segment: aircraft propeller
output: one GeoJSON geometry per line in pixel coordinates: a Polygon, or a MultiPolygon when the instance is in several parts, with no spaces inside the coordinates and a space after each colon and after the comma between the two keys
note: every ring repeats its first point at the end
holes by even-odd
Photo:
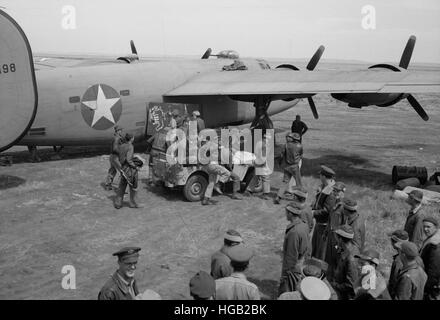
{"type": "MultiPolygon", "coordinates": [[[[325,47],[321,45],[317,50],[310,60],[306,67],[307,70],[312,71],[313,71],[319,62],[325,49],[325,47]]],[[[317,111],[316,106],[312,97],[308,97],[307,99],[311,110],[315,119],[319,119],[319,115],[317,111]]],[[[298,68],[292,65],[288,64],[283,64],[276,67],[277,68],[287,68],[293,70],[299,70],[298,68]]],[[[286,99],[286,101],[289,101],[293,99],[291,99],[286,99]]]]}
{"type": "MultiPolygon", "coordinates": [[[[389,103],[382,105],[378,106],[388,106],[397,103],[400,99],[406,98],[409,103],[412,107],[417,113],[424,121],[428,121],[429,117],[423,108],[413,95],[409,94],[402,94],[399,98],[394,100],[389,103]]],[[[408,40],[402,55],[399,63],[399,67],[406,70],[408,67],[411,60],[416,41],[416,38],[413,34],[408,40]]],[[[376,66],[382,66],[382,67],[387,68],[396,72],[401,72],[401,70],[394,66],[386,64],[376,66]]],[[[375,68],[375,65],[369,68],[375,68]]]]}
{"type": "MultiPolygon", "coordinates": [[[[344,94],[337,93],[335,94],[331,94],[334,98],[347,103],[349,107],[359,107],[372,105],[376,105],[380,107],[387,107],[393,105],[406,98],[408,102],[417,113],[424,121],[428,121],[429,117],[421,105],[415,98],[415,97],[408,93],[380,93],[364,94],[354,93],[344,94]]],[[[377,64],[369,67],[369,69],[384,69],[396,72],[401,72],[407,69],[411,60],[416,41],[416,38],[413,34],[408,40],[400,60],[398,67],[390,64],[377,64]]]]}
{"type": "Polygon", "coordinates": [[[139,61],[139,59],[136,47],[133,40],[130,40],[131,54],[129,54],[126,56],[117,58],[117,60],[125,61],[127,63],[131,63],[135,61],[139,61]]]}
{"type": "Polygon", "coordinates": [[[212,50],[211,48],[208,48],[205,52],[201,58],[202,59],[207,59],[211,56],[212,50]]]}
{"type": "Polygon", "coordinates": [[[130,40],[130,43],[132,54],[137,55],[138,53],[137,54],[137,50],[136,48],[133,40],[130,40]]]}

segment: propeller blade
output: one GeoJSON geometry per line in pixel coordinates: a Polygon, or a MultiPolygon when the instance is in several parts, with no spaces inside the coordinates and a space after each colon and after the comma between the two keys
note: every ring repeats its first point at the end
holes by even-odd
{"type": "Polygon", "coordinates": [[[130,40],[130,44],[132,53],[133,54],[137,55],[137,51],[133,40],[130,40]]]}
{"type": "Polygon", "coordinates": [[[315,119],[319,119],[319,117],[314,101],[312,97],[309,97],[307,98],[312,112],[315,119]]]}
{"type": "Polygon", "coordinates": [[[413,34],[409,39],[407,43],[401,58],[399,65],[399,67],[406,69],[407,69],[411,59],[415,44],[416,40],[416,38],[413,34]]]}
{"type": "Polygon", "coordinates": [[[421,118],[425,121],[429,121],[429,117],[424,110],[417,100],[410,94],[407,98],[408,101],[421,118]]]}
{"type": "Polygon", "coordinates": [[[325,47],[321,45],[317,50],[309,62],[306,68],[308,70],[314,70],[314,69],[318,63],[325,49],[325,47]]]}
{"type": "Polygon", "coordinates": [[[208,48],[205,52],[201,58],[202,59],[208,59],[211,55],[212,49],[210,48],[208,48]]]}

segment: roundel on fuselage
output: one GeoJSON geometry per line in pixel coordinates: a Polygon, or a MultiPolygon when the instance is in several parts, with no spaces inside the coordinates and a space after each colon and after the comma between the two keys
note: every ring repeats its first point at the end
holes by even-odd
{"type": "Polygon", "coordinates": [[[81,101],[81,113],[84,120],[91,128],[98,130],[105,130],[114,126],[120,119],[122,112],[122,102],[119,93],[113,88],[105,84],[95,84],[87,89],[84,94],[81,101]]]}

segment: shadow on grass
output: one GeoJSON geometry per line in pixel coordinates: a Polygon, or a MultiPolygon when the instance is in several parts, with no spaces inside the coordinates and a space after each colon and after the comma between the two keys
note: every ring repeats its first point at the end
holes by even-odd
{"type": "Polygon", "coordinates": [[[329,154],[318,158],[312,159],[304,159],[302,169],[303,176],[311,176],[319,179],[319,175],[320,165],[325,165],[333,169],[336,173],[336,180],[355,184],[359,186],[373,188],[383,190],[392,190],[392,185],[391,174],[386,174],[382,172],[373,170],[374,166],[368,160],[357,155],[333,154],[329,154]]]}
{"type": "MultiPolygon", "coordinates": [[[[375,166],[369,160],[354,154],[349,154],[336,153],[332,154],[326,154],[318,158],[304,158],[301,171],[303,177],[311,176],[319,180],[320,165],[325,165],[333,169],[336,173],[336,180],[346,183],[351,183],[363,187],[367,187],[386,191],[393,190],[391,174],[386,174],[382,172],[374,170],[375,166]]],[[[276,160],[274,171],[283,172],[276,160]]]]}
{"type": "MultiPolygon", "coordinates": [[[[54,151],[51,147],[39,147],[43,149],[38,149],[38,155],[41,159],[40,163],[41,162],[59,161],[66,160],[74,159],[87,158],[105,155],[110,155],[110,145],[105,144],[97,146],[76,146],[66,147],[62,149],[59,153],[54,151]]],[[[31,163],[31,154],[27,151],[17,151],[15,152],[5,152],[4,155],[12,156],[13,164],[26,163],[31,163]]],[[[146,151],[146,147],[145,144],[135,144],[135,153],[141,153],[146,151]]]]}
{"type": "Polygon", "coordinates": [[[147,179],[141,179],[142,189],[143,190],[147,190],[147,192],[150,192],[169,201],[177,202],[186,201],[181,188],[169,188],[162,186],[154,185],[152,186],[147,183],[147,179]]]}
{"type": "Polygon", "coordinates": [[[3,190],[16,187],[25,183],[27,181],[26,180],[19,177],[7,175],[0,175],[0,190],[3,190]]]}

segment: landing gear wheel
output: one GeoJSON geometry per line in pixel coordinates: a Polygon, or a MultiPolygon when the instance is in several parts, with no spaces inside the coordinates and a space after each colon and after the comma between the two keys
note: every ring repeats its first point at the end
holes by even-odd
{"type": "Polygon", "coordinates": [[[201,201],[205,192],[208,182],[204,176],[200,174],[193,174],[187,181],[183,189],[183,191],[185,198],[189,201],[193,202],[197,201],[201,201]]]}

